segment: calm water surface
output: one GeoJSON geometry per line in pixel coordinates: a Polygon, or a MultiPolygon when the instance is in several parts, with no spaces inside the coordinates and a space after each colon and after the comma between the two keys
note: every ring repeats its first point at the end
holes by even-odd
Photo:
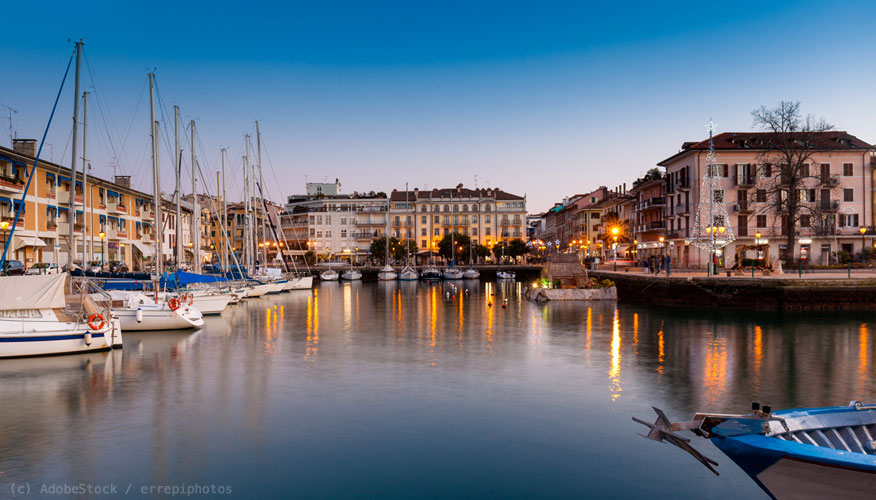
{"type": "Polygon", "coordinates": [[[696,411],[744,412],[754,400],[777,407],[844,404],[853,399],[875,400],[876,333],[868,316],[815,316],[687,310],[610,303],[537,305],[522,299],[520,284],[458,283],[471,294],[456,293],[449,284],[397,283],[323,283],[313,290],[264,297],[233,306],[198,332],[126,333],[124,350],[106,354],[0,361],[0,498],[9,498],[12,484],[28,484],[35,499],[42,484],[115,484],[122,495],[167,497],[148,486],[225,486],[237,497],[584,497],[767,498],[735,465],[703,439],[694,443],[721,464],[717,478],[677,448],[636,437],[644,429],[629,419],[634,415],[652,420],[651,405],[664,409],[673,419],[687,419],[696,411]]]}

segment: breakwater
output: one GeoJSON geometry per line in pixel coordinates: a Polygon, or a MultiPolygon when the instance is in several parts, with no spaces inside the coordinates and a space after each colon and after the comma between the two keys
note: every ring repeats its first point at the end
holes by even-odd
{"type": "Polygon", "coordinates": [[[876,310],[876,278],[872,277],[844,279],[831,278],[763,277],[685,276],[657,276],[629,272],[591,271],[590,275],[599,279],[611,279],[616,283],[618,300],[663,305],[745,308],[750,309],[816,311],[845,310],[876,310]]]}

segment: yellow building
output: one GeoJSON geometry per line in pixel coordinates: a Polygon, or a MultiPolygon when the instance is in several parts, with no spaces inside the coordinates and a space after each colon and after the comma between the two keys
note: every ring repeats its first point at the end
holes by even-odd
{"type": "MultiPolygon", "coordinates": [[[[81,172],[72,190],[75,204],[74,215],[70,216],[71,177],[70,168],[40,160],[28,192],[24,207],[6,258],[19,260],[28,267],[39,262],[55,262],[62,266],[67,263],[71,243],[69,239],[70,223],[74,230],[74,262],[81,265],[83,261],[122,261],[131,269],[140,269],[153,254],[152,196],[130,188],[130,177],[118,176],[114,182],[92,177],[88,178],[88,196],[84,196],[81,172]]],[[[24,188],[34,160],[36,141],[31,139],[15,139],[13,149],[0,147],[0,219],[7,228],[1,232],[4,244],[11,229],[15,211],[24,195],[24,188]]]]}

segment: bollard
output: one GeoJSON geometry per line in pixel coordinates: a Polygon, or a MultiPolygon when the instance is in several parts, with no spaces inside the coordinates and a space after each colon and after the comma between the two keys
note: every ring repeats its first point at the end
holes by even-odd
{"type": "Polygon", "coordinates": [[[851,262],[849,262],[848,265],[848,277],[850,280],[851,276],[851,262]]]}
{"type": "Polygon", "coordinates": [[[802,263],[798,263],[798,277],[801,278],[802,278],[802,263]]]}
{"type": "Polygon", "coordinates": [[[753,266],[752,265],[751,270],[752,278],[756,277],[755,276],[755,267],[753,266]]]}

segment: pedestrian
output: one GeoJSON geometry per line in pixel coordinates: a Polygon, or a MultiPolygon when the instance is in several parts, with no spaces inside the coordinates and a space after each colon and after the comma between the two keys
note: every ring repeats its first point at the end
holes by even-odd
{"type": "Polygon", "coordinates": [[[648,268],[649,274],[654,272],[654,256],[652,255],[647,258],[648,268]]]}
{"type": "Polygon", "coordinates": [[[671,258],[670,254],[666,254],[665,261],[666,274],[669,276],[671,272],[671,258]]]}
{"type": "Polygon", "coordinates": [[[649,268],[647,260],[648,259],[642,258],[640,262],[643,268],[643,272],[648,274],[649,268]]]}

